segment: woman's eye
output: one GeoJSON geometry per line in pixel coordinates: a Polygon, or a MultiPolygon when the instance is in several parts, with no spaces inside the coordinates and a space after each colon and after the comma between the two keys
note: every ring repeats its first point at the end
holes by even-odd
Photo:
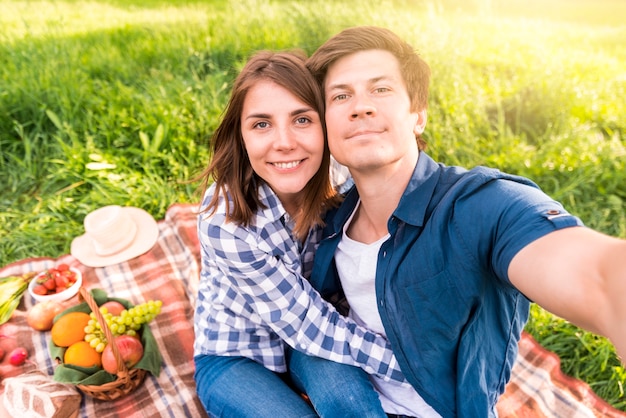
{"type": "Polygon", "coordinates": [[[253,127],[254,128],[264,129],[268,127],[269,125],[268,123],[264,121],[261,121],[254,124],[253,127]]]}
{"type": "Polygon", "coordinates": [[[310,122],[310,119],[306,117],[299,117],[296,119],[296,123],[299,124],[306,124],[310,122]]]}

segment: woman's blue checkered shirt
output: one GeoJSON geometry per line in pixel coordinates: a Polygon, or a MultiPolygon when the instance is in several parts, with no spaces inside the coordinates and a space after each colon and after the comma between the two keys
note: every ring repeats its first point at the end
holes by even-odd
{"type": "MultiPolygon", "coordinates": [[[[292,236],[293,222],[272,190],[265,183],[259,186],[260,201],[267,207],[259,210],[249,226],[245,227],[225,222],[225,204],[222,196],[217,212],[211,216],[199,215],[198,230],[201,247],[202,267],[195,316],[195,355],[245,356],[276,372],[286,372],[284,349],[286,344],[306,353],[346,364],[357,366],[388,381],[406,382],[388,343],[384,338],[359,326],[352,320],[342,316],[314,290],[303,276],[309,277],[315,250],[319,240],[320,230],[312,231],[303,247],[292,236]]],[[[205,195],[203,206],[207,204],[216,191],[213,185],[205,195]]]]}

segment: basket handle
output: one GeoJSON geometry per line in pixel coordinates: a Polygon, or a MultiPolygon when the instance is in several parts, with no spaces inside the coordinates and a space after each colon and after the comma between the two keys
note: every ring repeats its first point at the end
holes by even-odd
{"type": "Polygon", "coordinates": [[[128,374],[128,370],[121,355],[117,346],[113,341],[114,337],[109,327],[99,309],[97,304],[87,289],[81,286],[79,289],[79,293],[91,309],[104,332],[108,344],[110,344],[118,368],[117,375],[120,378],[125,378],[128,374]]]}

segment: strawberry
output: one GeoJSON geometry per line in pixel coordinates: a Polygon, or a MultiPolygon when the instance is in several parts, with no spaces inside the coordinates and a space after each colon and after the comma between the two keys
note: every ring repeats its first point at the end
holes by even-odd
{"type": "Polygon", "coordinates": [[[44,286],[40,284],[39,284],[35,286],[34,285],[33,292],[34,293],[38,295],[47,295],[48,291],[48,289],[44,286]]]}
{"type": "Polygon", "coordinates": [[[61,263],[55,268],[59,271],[62,272],[69,271],[69,265],[65,264],[66,263],[61,263]]]}
{"type": "Polygon", "coordinates": [[[59,288],[64,289],[71,286],[71,284],[68,278],[64,276],[60,275],[56,275],[54,280],[57,290],[57,294],[59,288]]]}
{"type": "Polygon", "coordinates": [[[51,278],[53,277],[48,277],[45,281],[41,282],[46,289],[50,290],[54,290],[56,287],[55,279],[51,278]]]}

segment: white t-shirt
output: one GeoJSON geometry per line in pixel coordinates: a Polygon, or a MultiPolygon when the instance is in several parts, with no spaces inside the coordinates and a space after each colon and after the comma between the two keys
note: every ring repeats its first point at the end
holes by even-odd
{"type": "MultiPolygon", "coordinates": [[[[375,289],[375,278],[379,248],[389,238],[388,234],[372,244],[365,244],[351,239],[346,232],[359,205],[357,205],[351,217],[344,227],[342,238],[335,253],[335,260],[340,279],[350,308],[349,316],[358,323],[380,334],[385,336],[384,328],[377,307],[377,301],[375,289]]],[[[370,375],[370,379],[380,398],[385,413],[413,416],[423,418],[435,418],[440,416],[435,410],[424,401],[414,388],[400,385],[396,383],[386,382],[375,376],[370,375]]]]}

